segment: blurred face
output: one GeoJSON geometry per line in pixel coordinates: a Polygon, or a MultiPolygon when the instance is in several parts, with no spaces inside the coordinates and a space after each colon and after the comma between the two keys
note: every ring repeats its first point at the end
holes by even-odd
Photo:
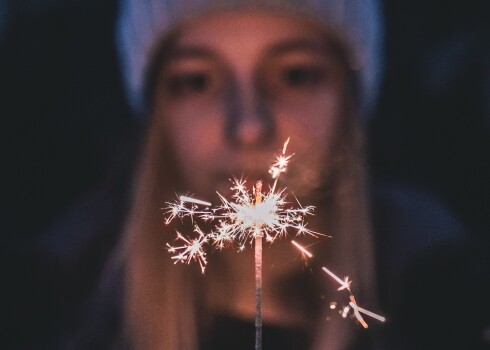
{"type": "Polygon", "coordinates": [[[186,24],[180,31],[162,68],[156,89],[153,115],[176,156],[179,173],[183,178],[183,189],[190,191],[202,198],[214,199],[216,190],[226,193],[232,176],[245,177],[250,185],[259,179],[269,181],[268,169],[287,138],[291,137],[288,150],[295,154],[284,179],[288,188],[300,196],[310,193],[322,184],[327,170],[332,141],[340,118],[345,80],[342,65],[329,47],[329,36],[325,31],[300,17],[250,11],[244,12],[209,14],[186,24]]]}

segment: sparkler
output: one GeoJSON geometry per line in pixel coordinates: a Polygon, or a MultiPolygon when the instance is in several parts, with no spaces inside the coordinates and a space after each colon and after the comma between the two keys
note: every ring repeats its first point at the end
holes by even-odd
{"type": "MultiPolygon", "coordinates": [[[[344,307],[341,314],[343,318],[347,317],[350,307],[352,308],[354,315],[360,323],[364,328],[368,328],[368,325],[365,321],[361,315],[361,313],[376,319],[381,322],[385,322],[386,318],[375,313],[358,306],[355,298],[351,291],[350,287],[352,282],[347,275],[343,280],[326,267],[322,267],[322,270],[327,274],[340,285],[337,291],[346,290],[350,293],[349,300],[350,298],[349,306],[344,307]]],[[[293,240],[291,242],[301,253],[309,258],[313,258],[313,254],[300,244],[293,240]]],[[[332,303],[330,307],[332,309],[332,303]]]]}
{"type": "Polygon", "coordinates": [[[287,236],[291,231],[295,231],[297,235],[310,235],[317,238],[321,234],[308,229],[305,220],[306,216],[312,214],[314,207],[310,206],[303,207],[298,203],[299,207],[292,207],[286,200],[285,189],[276,190],[279,177],[285,172],[292,155],[286,155],[289,138],[284,144],[281,152],[269,170],[274,182],[267,192],[263,191],[263,185],[261,181],[257,181],[251,191],[247,189],[245,180],[234,179],[232,188],[233,194],[230,201],[217,191],[221,204],[215,207],[208,202],[186,196],[180,196],[179,201],[167,204],[167,224],[176,218],[184,218],[199,219],[204,222],[214,224],[209,232],[205,232],[195,223],[194,228],[195,238],[187,238],[178,232],[176,240],[182,243],[174,246],[167,244],[168,250],[173,256],[175,263],[189,263],[197,260],[203,274],[207,263],[205,247],[210,246],[220,250],[233,244],[238,246],[238,251],[244,250],[247,244],[255,245],[256,320],[255,318],[256,336],[255,350],[260,350],[262,341],[262,245],[264,237],[267,242],[272,243],[277,239],[287,236]]]}
{"type": "MultiPolygon", "coordinates": [[[[254,244],[255,252],[256,315],[255,320],[256,335],[255,349],[260,350],[262,341],[262,246],[264,237],[267,242],[272,243],[277,239],[287,236],[291,231],[295,231],[297,235],[326,236],[307,228],[305,218],[313,213],[314,207],[310,206],[303,207],[298,203],[299,207],[292,207],[287,203],[285,189],[276,190],[279,177],[285,172],[292,155],[286,155],[289,138],[284,144],[281,154],[277,156],[269,171],[274,181],[268,192],[263,191],[262,181],[257,181],[251,191],[247,189],[245,180],[233,179],[231,189],[233,193],[230,200],[217,192],[218,197],[221,203],[213,208],[212,203],[188,196],[180,196],[177,202],[167,203],[166,220],[167,224],[176,218],[183,219],[188,216],[193,220],[195,237],[185,237],[178,230],[176,240],[181,244],[173,245],[167,244],[168,249],[175,263],[189,263],[194,260],[199,263],[203,274],[207,264],[207,247],[221,249],[231,246],[237,246],[239,251],[243,251],[247,244],[254,244]],[[195,221],[200,221],[213,224],[208,232],[204,232],[195,221]]],[[[364,328],[369,328],[361,313],[385,323],[385,318],[361,307],[357,303],[351,291],[352,282],[347,275],[343,280],[326,267],[322,267],[323,271],[340,285],[338,291],[347,290],[350,295],[350,303],[342,308],[342,317],[346,318],[351,308],[354,315],[364,328]]],[[[313,254],[293,239],[291,243],[307,258],[312,258],[313,254]]]]}

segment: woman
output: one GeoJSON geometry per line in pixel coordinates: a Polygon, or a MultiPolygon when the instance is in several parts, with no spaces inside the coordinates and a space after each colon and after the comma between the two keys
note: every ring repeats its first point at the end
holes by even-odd
{"type": "MultiPolygon", "coordinates": [[[[123,343],[135,349],[189,349],[252,348],[254,310],[253,257],[250,252],[225,251],[211,256],[205,276],[194,266],[175,265],[163,246],[174,239],[174,227],[165,227],[161,207],[178,193],[189,191],[208,201],[216,201],[215,190],[227,194],[230,177],[244,175],[252,184],[257,178],[266,180],[270,161],[286,139],[291,136],[289,148],[295,155],[283,183],[302,203],[316,205],[316,215],[308,224],[317,231],[333,235],[333,239],[322,239],[313,249],[319,262],[353,278],[355,295],[366,305],[374,305],[374,268],[365,195],[360,106],[366,107],[372,97],[357,89],[375,91],[375,66],[370,55],[375,45],[376,28],[371,20],[376,8],[370,1],[358,6],[344,1],[313,3],[294,1],[151,1],[145,2],[128,0],[122,4],[118,30],[119,44],[130,102],[138,116],[148,116],[147,135],[135,181],[133,205],[120,246],[105,277],[112,273],[115,265],[123,267],[123,343]],[[352,28],[365,38],[356,41],[352,28]]],[[[329,301],[338,297],[318,270],[313,274],[304,269],[290,245],[283,241],[264,251],[264,348],[341,349],[352,347],[356,339],[356,325],[329,310],[329,301]]]]}

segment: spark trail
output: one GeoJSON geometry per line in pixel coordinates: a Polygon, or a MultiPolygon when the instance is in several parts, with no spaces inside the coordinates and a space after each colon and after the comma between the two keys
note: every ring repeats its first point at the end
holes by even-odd
{"type": "MultiPolygon", "coordinates": [[[[341,286],[337,289],[340,291],[345,290],[349,292],[349,297],[350,301],[349,304],[350,308],[348,306],[343,308],[342,317],[346,317],[351,307],[353,311],[354,315],[359,322],[364,328],[368,328],[368,325],[361,315],[362,313],[375,319],[381,322],[385,322],[386,318],[363,308],[358,305],[350,287],[351,287],[352,282],[347,275],[343,280],[335,274],[329,269],[323,266],[322,270],[335,281],[341,286]]],[[[309,258],[313,258],[313,254],[309,251],[303,246],[294,240],[291,241],[291,242],[295,248],[296,248],[305,256],[309,258]]]]}

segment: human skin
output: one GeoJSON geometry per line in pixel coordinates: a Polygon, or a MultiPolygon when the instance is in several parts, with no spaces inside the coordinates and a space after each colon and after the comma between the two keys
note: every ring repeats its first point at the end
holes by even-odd
{"type": "Polygon", "coordinates": [[[322,182],[337,122],[342,113],[342,97],[345,81],[340,63],[328,48],[326,32],[304,18],[254,11],[211,14],[193,20],[182,27],[170,56],[162,70],[156,92],[154,115],[161,120],[162,129],[172,131],[165,133],[174,152],[187,189],[206,199],[212,199],[216,190],[227,191],[230,176],[245,176],[251,181],[261,178],[268,181],[267,171],[274,156],[287,138],[291,137],[289,149],[295,154],[294,166],[290,167],[288,185],[299,197],[322,182]]]}
{"type": "MultiPolygon", "coordinates": [[[[230,186],[229,177],[243,175],[251,186],[257,179],[269,180],[267,171],[286,138],[291,137],[289,150],[294,153],[293,163],[283,178],[289,189],[303,201],[312,198],[311,194],[326,181],[328,166],[339,122],[342,117],[346,79],[342,64],[328,44],[330,39],[328,32],[316,23],[304,17],[249,10],[251,11],[210,13],[184,23],[180,29],[157,78],[153,109],[154,127],[158,127],[172,150],[181,184],[175,189],[189,191],[201,199],[214,201],[216,191],[226,194],[230,186]]],[[[221,292],[213,291],[210,303],[245,318],[252,318],[255,311],[253,269],[242,261],[249,259],[246,252],[230,259],[226,251],[221,254],[230,268],[215,275],[210,265],[207,280],[221,287],[221,292]],[[228,279],[227,273],[236,277],[228,279]]],[[[290,305],[286,308],[272,286],[285,275],[297,272],[300,264],[288,255],[289,249],[268,250],[264,274],[264,318],[266,322],[282,324],[299,324],[304,322],[304,315],[290,305]]]]}

